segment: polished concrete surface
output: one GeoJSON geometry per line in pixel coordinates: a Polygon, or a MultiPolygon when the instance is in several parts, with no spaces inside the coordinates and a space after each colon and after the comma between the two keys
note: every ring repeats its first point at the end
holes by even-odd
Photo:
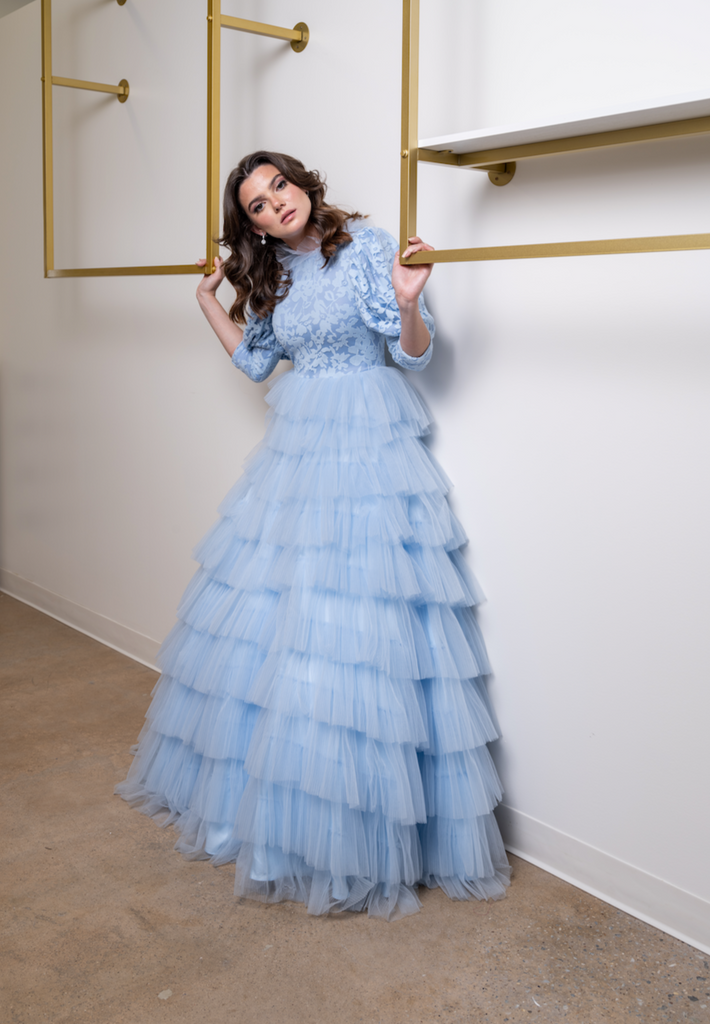
{"type": "Polygon", "coordinates": [[[0,593],[0,793],[4,831],[0,894],[2,912],[0,1021],[15,1024],[34,1022],[108,1024],[433,1024],[472,1024],[535,1021],[587,1024],[628,1020],[710,1022],[710,968],[707,956],[517,858],[508,898],[496,903],[453,903],[438,891],[422,892],[423,911],[393,924],[349,914],[314,920],[300,904],[264,905],[233,897],[233,868],[185,861],[173,850],[174,837],[112,795],[113,787],[125,774],[155,679],[155,673],[31,608],[0,593]]]}

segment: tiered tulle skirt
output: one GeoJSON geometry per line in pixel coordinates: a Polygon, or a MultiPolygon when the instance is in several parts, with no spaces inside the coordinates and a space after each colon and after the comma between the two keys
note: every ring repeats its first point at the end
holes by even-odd
{"type": "Polygon", "coordinates": [[[477,593],[458,549],[466,539],[446,500],[448,481],[420,439],[430,424],[422,403],[398,370],[376,367],[362,372],[314,379],[287,372],[269,390],[270,419],[265,438],[220,509],[221,518],[195,550],[201,566],[180,602],[179,620],[158,655],[162,671],[128,777],[116,790],[133,806],[180,831],[177,848],[188,857],[210,857],[216,865],[236,860],[236,893],[270,901],[301,899],[312,913],[361,908],[389,919],[418,910],[417,885],[440,886],[451,898],[498,898],[508,883],[508,864],[492,811],[502,792],[486,743],[497,738],[482,681],[490,666],[472,612],[477,593]]]}

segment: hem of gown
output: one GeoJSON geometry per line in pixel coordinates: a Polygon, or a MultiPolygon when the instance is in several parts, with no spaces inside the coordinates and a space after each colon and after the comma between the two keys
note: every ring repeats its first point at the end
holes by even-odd
{"type": "Polygon", "coordinates": [[[317,916],[345,912],[360,912],[392,922],[419,912],[423,906],[416,891],[422,887],[429,889],[440,888],[451,900],[497,900],[503,898],[510,883],[511,868],[505,860],[494,863],[494,874],[479,878],[443,877],[431,872],[414,881],[377,882],[358,876],[333,877],[329,872],[312,869],[301,857],[275,852],[293,869],[277,878],[264,877],[264,865],[270,851],[256,851],[251,844],[244,842],[229,856],[220,856],[218,842],[213,853],[208,852],[210,826],[203,822],[199,824],[190,821],[190,814],[171,809],[160,798],[140,787],[133,787],[128,780],[115,786],[114,793],[126,801],[130,807],[149,817],[162,828],[173,826],[178,834],[174,849],[187,860],[209,860],[215,868],[235,862],[235,895],[264,903],[302,902],[310,915],[317,916]]]}

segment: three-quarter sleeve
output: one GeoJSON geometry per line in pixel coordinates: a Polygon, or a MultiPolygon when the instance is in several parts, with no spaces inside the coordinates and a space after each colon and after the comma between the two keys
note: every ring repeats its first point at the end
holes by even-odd
{"type": "Polygon", "coordinates": [[[232,357],[232,363],[254,381],[264,381],[272,372],[280,360],[289,358],[274,334],[271,314],[264,318],[249,316],[244,331],[243,340],[237,347],[232,357]]]}
{"type": "Polygon", "coordinates": [[[358,311],[363,321],[368,328],[384,337],[394,362],[406,369],[421,370],[430,362],[435,329],[433,319],[427,309],[422,294],[419,298],[419,309],[430,336],[430,344],[422,355],[417,357],[406,354],[400,345],[401,317],[391,280],[393,261],[398,248],[397,242],[388,232],[373,226],[361,227],[354,233],[352,244],[348,246],[350,261],[350,276],[354,287],[358,311]]]}

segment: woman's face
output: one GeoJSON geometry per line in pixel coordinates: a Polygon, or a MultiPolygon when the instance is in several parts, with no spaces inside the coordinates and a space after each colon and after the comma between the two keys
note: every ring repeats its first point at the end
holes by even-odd
{"type": "Polygon", "coordinates": [[[265,233],[284,242],[293,248],[297,247],[307,234],[311,209],[311,202],[306,192],[287,180],[277,168],[269,163],[258,167],[241,185],[238,198],[258,234],[265,233]]]}

